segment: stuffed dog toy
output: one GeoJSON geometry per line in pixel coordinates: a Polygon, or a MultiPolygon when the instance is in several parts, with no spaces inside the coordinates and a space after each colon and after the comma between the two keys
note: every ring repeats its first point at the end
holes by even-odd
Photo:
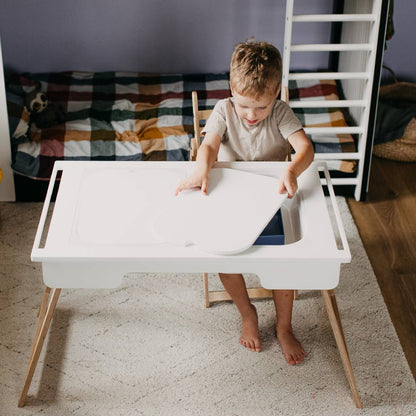
{"type": "Polygon", "coordinates": [[[35,125],[35,127],[41,129],[48,128],[54,125],[60,124],[65,121],[65,113],[62,107],[49,102],[45,94],[38,87],[36,89],[28,93],[25,98],[25,105],[27,110],[30,114],[30,123],[35,125]]]}

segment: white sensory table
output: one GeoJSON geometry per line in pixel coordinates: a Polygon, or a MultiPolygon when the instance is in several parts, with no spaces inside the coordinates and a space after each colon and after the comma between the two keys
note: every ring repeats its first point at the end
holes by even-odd
{"type": "MultiPolygon", "coordinates": [[[[245,217],[250,218],[250,209],[258,210],[267,222],[282,203],[281,209],[285,235],[285,245],[268,246],[244,244],[230,255],[216,253],[215,245],[197,241],[197,236],[191,234],[196,224],[203,222],[199,205],[195,210],[177,209],[184,196],[173,196],[173,192],[181,179],[187,176],[194,162],[70,162],[60,161],[55,164],[32,250],[32,260],[42,263],[43,277],[46,288],[40,307],[37,327],[32,346],[27,374],[18,405],[23,406],[60,293],[62,288],[117,288],[126,272],[173,272],[196,273],[204,272],[245,273],[257,274],[263,287],[269,289],[296,289],[321,290],[355,404],[362,407],[349,356],[334,292],[339,280],[341,263],[350,262],[351,256],[328,172],[324,163],[315,161],[298,179],[299,188],[294,198],[280,200],[263,198],[255,182],[240,189],[238,183],[231,186],[229,200],[237,200],[244,192],[248,208],[245,217]],[[180,224],[178,240],[173,242],[172,237],[156,227],[158,218],[165,224],[180,224]],[[61,176],[59,189],[48,229],[46,223],[55,180],[59,172],[61,176]],[[327,184],[334,215],[333,227],[321,183],[327,184]],[[326,179],[320,180],[319,171],[324,171],[326,179]],[[253,199],[257,205],[249,207],[253,199]]],[[[245,183],[247,172],[257,179],[261,175],[269,187],[276,183],[287,162],[217,162],[212,172],[231,173],[245,183]]],[[[211,178],[206,201],[214,201],[215,192],[222,198],[228,198],[220,193],[222,180],[214,184],[211,178]]],[[[218,216],[220,211],[225,217],[225,223],[221,227],[211,227],[217,235],[227,221],[232,228],[234,206],[229,211],[223,208],[214,214],[218,216]]],[[[251,243],[260,234],[261,228],[257,234],[248,236],[251,243]]],[[[240,224],[235,230],[245,228],[245,221],[240,224]]],[[[204,221],[218,222],[216,217],[204,221]]]]}

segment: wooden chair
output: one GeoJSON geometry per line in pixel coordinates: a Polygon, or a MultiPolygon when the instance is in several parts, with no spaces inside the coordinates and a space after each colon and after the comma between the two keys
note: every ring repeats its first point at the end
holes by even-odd
{"type": "Polygon", "coordinates": [[[203,126],[201,126],[201,121],[206,121],[209,117],[212,111],[213,110],[199,110],[198,105],[198,97],[196,91],[192,91],[192,102],[193,114],[194,136],[191,140],[190,148],[191,146],[190,155],[190,160],[195,162],[196,158],[197,152],[201,143],[201,133],[203,126]]]}
{"type": "MultiPolygon", "coordinates": [[[[201,143],[201,132],[203,128],[201,125],[201,121],[206,121],[209,117],[212,111],[213,110],[199,110],[197,92],[192,90],[193,123],[194,127],[194,136],[191,140],[190,147],[190,160],[195,161],[199,147],[201,143]]],[[[225,301],[233,300],[231,298],[225,290],[209,290],[208,273],[203,273],[204,307],[209,308],[212,302],[225,301]]],[[[250,288],[247,289],[249,297],[252,299],[265,298],[272,298],[272,291],[259,286],[250,288]]],[[[282,100],[288,103],[288,93],[286,88],[282,93],[282,100]]],[[[291,149],[288,143],[288,155],[286,159],[291,160],[291,149]]],[[[297,291],[295,291],[294,298],[297,299],[297,291]]]]}

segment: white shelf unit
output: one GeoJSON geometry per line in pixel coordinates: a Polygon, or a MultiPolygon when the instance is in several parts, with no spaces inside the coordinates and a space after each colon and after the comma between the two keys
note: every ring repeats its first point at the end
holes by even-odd
{"type": "Polygon", "coordinates": [[[352,134],[358,137],[356,152],[344,153],[316,153],[315,158],[323,160],[357,160],[357,171],[355,177],[347,178],[333,178],[333,184],[338,185],[353,185],[355,200],[364,200],[367,190],[371,159],[372,145],[382,57],[384,46],[385,28],[388,5],[388,0],[346,0],[342,2],[342,13],[314,14],[294,14],[294,0],[287,0],[283,57],[282,88],[288,87],[290,80],[336,80],[341,84],[345,99],[329,101],[303,101],[291,101],[289,95],[289,105],[293,108],[322,108],[335,107],[346,108],[355,122],[354,126],[347,127],[305,128],[305,132],[312,135],[333,134],[352,134]],[[293,33],[298,29],[298,25],[306,22],[320,24],[324,23],[337,24],[340,28],[340,43],[312,44],[292,44],[293,33]],[[291,54],[304,52],[336,52],[338,57],[336,70],[330,69],[326,72],[292,72],[291,63],[291,54]]]}

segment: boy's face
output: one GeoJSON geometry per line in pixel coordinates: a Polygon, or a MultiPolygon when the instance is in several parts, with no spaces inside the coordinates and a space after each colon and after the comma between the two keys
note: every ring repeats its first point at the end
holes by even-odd
{"type": "Polygon", "coordinates": [[[280,87],[275,95],[269,95],[269,94],[261,96],[255,99],[247,96],[242,95],[233,90],[231,90],[234,100],[236,111],[238,116],[249,126],[253,126],[259,123],[263,120],[267,118],[271,111],[276,98],[280,90],[280,87]]]}

